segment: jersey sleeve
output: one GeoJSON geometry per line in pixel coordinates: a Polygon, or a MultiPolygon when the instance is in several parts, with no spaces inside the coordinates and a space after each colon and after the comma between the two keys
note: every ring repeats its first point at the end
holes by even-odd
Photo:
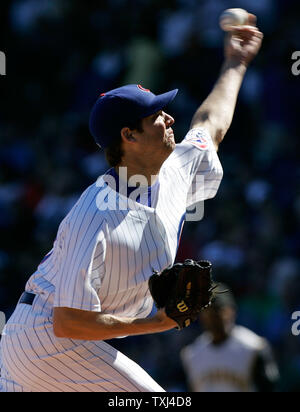
{"type": "Polygon", "coordinates": [[[187,165],[188,173],[191,180],[187,198],[187,208],[197,203],[214,197],[218,191],[223,175],[223,170],[211,137],[206,129],[202,128],[196,128],[191,130],[190,130],[181,144],[182,145],[190,148],[190,161],[187,165]]]}
{"type": "Polygon", "coordinates": [[[101,279],[104,274],[105,242],[104,236],[101,228],[103,224],[88,212],[82,220],[75,218],[73,223],[67,227],[64,240],[61,246],[61,253],[62,257],[56,284],[55,288],[54,307],[65,307],[88,311],[101,312],[101,304],[98,292],[101,286],[101,279]]]}

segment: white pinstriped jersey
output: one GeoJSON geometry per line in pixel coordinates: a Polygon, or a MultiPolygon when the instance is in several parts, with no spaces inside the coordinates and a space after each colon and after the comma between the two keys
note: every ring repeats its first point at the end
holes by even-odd
{"type": "Polygon", "coordinates": [[[161,168],[158,181],[152,188],[153,194],[150,205],[148,194],[142,195],[139,201],[128,200],[105,183],[107,175],[102,177],[85,191],[61,224],[52,251],[47,255],[26,284],[26,291],[36,293],[32,306],[20,303],[5,326],[0,344],[0,392],[34,391],[39,392],[159,392],[164,391],[143,369],[104,341],[84,341],[55,337],[53,329],[53,307],[65,307],[114,314],[121,316],[146,317],[152,309],[152,301],[148,289],[148,279],[152,273],[152,269],[161,270],[174,261],[187,206],[212,197],[216,194],[222,177],[222,168],[211,140],[204,129],[194,129],[177,147],[161,168]],[[114,207],[116,200],[121,201],[118,208],[114,207]]]}
{"type": "Polygon", "coordinates": [[[223,174],[222,168],[210,137],[205,129],[195,129],[190,131],[183,142],[177,145],[175,150],[162,166],[157,187],[156,207],[150,207],[133,201],[129,201],[129,207],[124,210],[98,210],[103,206],[104,190],[107,205],[114,209],[113,201],[123,198],[107,185],[102,177],[85,191],[77,203],[61,224],[53,249],[26,285],[26,290],[41,293],[45,287],[54,286],[55,292],[50,298],[49,304],[59,307],[67,307],[91,311],[98,311],[123,316],[146,317],[152,310],[152,301],[148,288],[148,281],[153,269],[160,271],[174,262],[178,247],[180,234],[187,207],[194,203],[214,197],[218,189],[223,174]],[[197,183],[196,179],[197,175],[205,176],[197,183]]]}

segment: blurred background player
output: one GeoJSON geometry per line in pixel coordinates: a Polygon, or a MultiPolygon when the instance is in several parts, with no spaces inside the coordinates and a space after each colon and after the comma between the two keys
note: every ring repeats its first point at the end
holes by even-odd
{"type": "Polygon", "coordinates": [[[232,294],[225,285],[219,285],[218,290],[228,292],[216,295],[211,307],[207,310],[202,312],[199,319],[205,330],[193,343],[185,347],[181,352],[182,363],[190,390],[194,392],[273,392],[279,377],[278,368],[272,354],[272,350],[267,340],[259,336],[247,328],[236,324],[237,306],[232,294]]]}

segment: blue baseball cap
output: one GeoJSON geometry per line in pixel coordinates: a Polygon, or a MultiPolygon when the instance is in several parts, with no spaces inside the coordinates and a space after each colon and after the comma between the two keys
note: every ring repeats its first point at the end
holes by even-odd
{"type": "Polygon", "coordinates": [[[169,104],[177,96],[178,89],[159,95],[155,95],[149,90],[144,88],[140,85],[128,85],[110,91],[106,93],[101,94],[91,111],[89,125],[90,131],[96,142],[102,148],[106,148],[115,140],[120,136],[120,132],[123,127],[129,127],[129,125],[153,114],[161,110],[169,104]]]}

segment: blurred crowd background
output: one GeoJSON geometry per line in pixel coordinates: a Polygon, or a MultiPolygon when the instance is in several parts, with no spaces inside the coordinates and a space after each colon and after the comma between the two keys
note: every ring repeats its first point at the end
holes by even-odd
{"type": "MultiPolygon", "coordinates": [[[[28,278],[51,247],[59,224],[85,188],[94,182],[108,168],[103,154],[99,151],[88,131],[89,111],[100,93],[127,83],[138,83],[158,94],[177,87],[181,91],[169,111],[177,119],[174,128],[178,143],[188,130],[192,115],[211,90],[222,66],[224,33],[218,27],[219,14],[228,7],[242,7],[258,16],[258,24],[265,35],[262,51],[249,68],[243,85],[233,123],[220,149],[219,155],[224,168],[224,179],[217,197],[205,203],[205,216],[202,222],[186,223],[177,260],[190,257],[209,259],[214,263],[216,280],[226,282],[232,289],[239,305],[238,322],[269,339],[280,369],[279,391],[300,391],[300,339],[291,333],[293,312],[300,310],[300,233],[299,229],[300,211],[299,126],[300,77],[292,76],[292,52],[300,49],[300,30],[297,0],[102,0],[85,2],[77,0],[1,0],[0,49],[6,53],[8,75],[0,77],[0,310],[10,316],[28,278]]],[[[167,390],[186,391],[186,384],[179,358],[180,348],[194,340],[201,331],[201,325],[195,324],[182,332],[173,331],[161,334],[114,340],[112,344],[137,361],[167,390]]]]}

